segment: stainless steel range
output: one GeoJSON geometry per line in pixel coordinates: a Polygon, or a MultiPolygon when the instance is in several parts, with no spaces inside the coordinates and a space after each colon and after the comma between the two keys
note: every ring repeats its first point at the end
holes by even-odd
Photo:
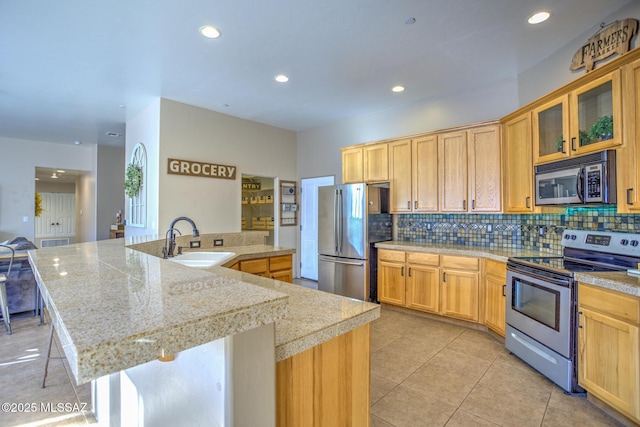
{"type": "Polygon", "coordinates": [[[563,256],[533,257],[516,257],[508,259],[507,274],[506,348],[565,390],[572,393],[583,392],[577,383],[577,341],[577,287],[574,280],[574,273],[593,271],[621,271],[638,268],[640,260],[640,234],[605,232],[595,232],[580,230],[565,230],[562,238],[563,256]]]}

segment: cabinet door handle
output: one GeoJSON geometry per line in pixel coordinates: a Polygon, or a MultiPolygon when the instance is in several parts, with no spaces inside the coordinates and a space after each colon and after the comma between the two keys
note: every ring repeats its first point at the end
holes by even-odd
{"type": "Polygon", "coordinates": [[[404,267],[405,266],[401,267],[401,276],[404,276],[404,267]]]}
{"type": "Polygon", "coordinates": [[[475,208],[475,199],[473,199],[472,202],[472,210],[476,209],[475,208]]]}
{"type": "Polygon", "coordinates": [[[411,204],[409,200],[407,203],[407,209],[411,210],[409,209],[411,209],[411,204]]]}
{"type": "Polygon", "coordinates": [[[443,272],[443,282],[446,282],[446,272],[443,272]]]}
{"type": "Polygon", "coordinates": [[[565,154],[566,154],[565,144],[566,140],[563,139],[561,142],[562,146],[561,145],[562,149],[562,153],[565,154]]]}
{"type": "Polygon", "coordinates": [[[410,266],[408,269],[408,276],[411,277],[412,277],[412,269],[410,266]]]}
{"type": "Polygon", "coordinates": [[[571,147],[572,151],[576,151],[575,144],[576,137],[572,137],[571,140],[571,147]]]}
{"type": "Polygon", "coordinates": [[[466,210],[467,208],[466,204],[466,200],[463,200],[463,210],[466,210]]]}
{"type": "Polygon", "coordinates": [[[627,204],[631,205],[635,204],[631,201],[631,194],[633,190],[633,188],[629,188],[626,190],[627,204]]]}
{"type": "Polygon", "coordinates": [[[528,210],[530,207],[530,196],[527,196],[525,200],[525,205],[528,210]]]}
{"type": "Polygon", "coordinates": [[[502,287],[502,296],[506,297],[506,285],[505,283],[502,287]]]}
{"type": "Polygon", "coordinates": [[[583,327],[580,323],[580,317],[583,313],[582,311],[578,311],[577,327],[579,328],[583,328],[583,327]]]}
{"type": "Polygon", "coordinates": [[[415,201],[414,202],[414,210],[417,210],[418,206],[417,200],[415,201]]]}

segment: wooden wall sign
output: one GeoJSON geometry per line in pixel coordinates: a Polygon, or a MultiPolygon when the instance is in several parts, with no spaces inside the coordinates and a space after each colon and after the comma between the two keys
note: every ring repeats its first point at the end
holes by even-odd
{"type": "Polygon", "coordinates": [[[638,20],[634,19],[625,19],[617,21],[602,29],[588,40],[574,55],[571,63],[570,70],[577,70],[585,66],[586,73],[593,70],[596,62],[604,59],[617,53],[621,55],[630,50],[631,40],[638,30],[638,20]]]}
{"type": "Polygon", "coordinates": [[[174,159],[168,158],[168,174],[172,174],[193,176],[213,178],[228,179],[235,180],[236,176],[236,167],[232,166],[221,165],[194,161],[174,159]]]}

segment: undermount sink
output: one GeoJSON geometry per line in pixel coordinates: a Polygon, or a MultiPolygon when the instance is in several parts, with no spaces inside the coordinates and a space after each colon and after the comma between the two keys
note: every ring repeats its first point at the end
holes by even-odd
{"type": "Polygon", "coordinates": [[[172,261],[186,266],[206,268],[215,266],[221,264],[235,256],[235,252],[187,252],[182,254],[174,256],[173,258],[168,258],[172,261]]]}

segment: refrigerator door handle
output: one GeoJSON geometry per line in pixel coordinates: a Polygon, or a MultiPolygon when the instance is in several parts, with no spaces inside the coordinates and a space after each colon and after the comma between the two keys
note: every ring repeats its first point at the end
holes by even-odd
{"type": "Polygon", "coordinates": [[[334,201],[334,243],[335,253],[338,254],[339,252],[339,242],[338,219],[338,195],[339,190],[337,189],[335,190],[334,201]]]}
{"type": "Polygon", "coordinates": [[[342,189],[339,189],[338,204],[338,234],[339,232],[338,249],[339,247],[338,253],[342,253],[343,247],[342,248],[343,238],[343,200],[342,189]]]}
{"type": "Polygon", "coordinates": [[[360,266],[364,265],[364,261],[356,261],[358,260],[350,261],[346,261],[339,259],[329,257],[325,257],[320,255],[318,258],[319,261],[324,261],[339,264],[351,265],[360,266]]]}

